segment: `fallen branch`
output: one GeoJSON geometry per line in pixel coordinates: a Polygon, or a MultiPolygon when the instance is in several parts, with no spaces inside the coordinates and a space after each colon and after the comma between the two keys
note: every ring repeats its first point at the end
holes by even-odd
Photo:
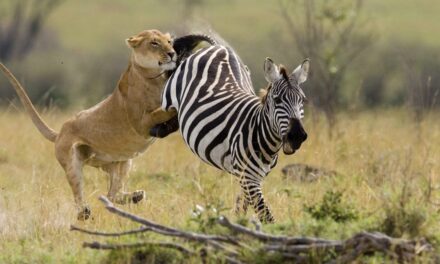
{"type": "Polygon", "coordinates": [[[228,228],[236,232],[245,234],[266,242],[278,242],[286,244],[308,244],[331,243],[336,243],[336,241],[328,240],[317,238],[297,237],[281,236],[277,236],[266,234],[260,231],[254,231],[243,226],[236,224],[230,222],[225,216],[221,216],[218,221],[219,224],[228,228]]]}
{"type": "Polygon", "coordinates": [[[217,241],[231,244],[238,245],[238,243],[234,238],[225,236],[209,235],[183,231],[174,228],[168,227],[161,225],[127,212],[115,207],[105,196],[100,196],[100,200],[105,204],[107,210],[111,212],[120,216],[136,222],[140,223],[149,228],[154,232],[170,236],[181,237],[189,240],[193,240],[201,242],[206,242],[217,241]]]}
{"type": "Polygon", "coordinates": [[[104,244],[96,241],[91,243],[85,242],[83,243],[83,247],[91,248],[93,249],[110,250],[114,250],[132,248],[136,248],[150,246],[155,246],[173,249],[175,249],[186,255],[194,255],[195,253],[194,251],[190,250],[179,244],[167,242],[144,242],[125,244],[104,244]]]}
{"type": "MultiPolygon", "coordinates": [[[[194,245],[202,245],[202,250],[192,250],[176,242],[143,242],[128,244],[109,244],[97,242],[83,243],[83,247],[105,250],[116,250],[126,248],[135,248],[149,246],[156,246],[174,249],[185,255],[192,255],[197,256],[196,251],[204,263],[211,249],[222,255],[226,263],[241,263],[252,262],[249,257],[258,254],[265,254],[269,257],[273,255],[287,262],[302,263],[309,263],[312,258],[326,257],[328,263],[351,263],[362,256],[380,252],[387,258],[400,263],[413,263],[417,257],[424,254],[433,252],[433,248],[425,239],[415,240],[406,240],[393,238],[381,233],[361,232],[346,240],[340,241],[309,237],[296,237],[271,235],[258,230],[253,230],[241,225],[233,223],[223,216],[218,218],[218,224],[230,230],[233,235],[214,235],[184,231],[174,228],[158,224],[115,207],[106,197],[101,196],[100,200],[104,203],[108,211],[112,213],[143,225],[141,228],[122,232],[110,233],[86,230],[72,225],[71,230],[93,235],[113,237],[149,232],[153,232],[165,236],[181,239],[185,242],[194,245]]],[[[432,253],[429,260],[434,260],[432,253]]]]}
{"type": "Polygon", "coordinates": [[[92,231],[84,229],[81,228],[73,225],[71,225],[70,230],[73,231],[77,231],[88,234],[93,235],[109,237],[117,237],[126,235],[130,235],[139,233],[143,233],[148,231],[152,231],[152,228],[146,227],[142,227],[138,229],[134,230],[125,231],[125,232],[108,233],[106,232],[92,231]]]}
{"type": "Polygon", "coordinates": [[[424,253],[433,251],[433,246],[423,239],[417,241],[413,240],[405,240],[392,238],[384,234],[376,232],[372,233],[365,232],[361,232],[344,242],[342,253],[338,258],[328,263],[348,263],[353,261],[362,255],[377,252],[381,252],[391,258],[396,260],[400,263],[409,263],[413,262],[417,255],[424,253]]]}

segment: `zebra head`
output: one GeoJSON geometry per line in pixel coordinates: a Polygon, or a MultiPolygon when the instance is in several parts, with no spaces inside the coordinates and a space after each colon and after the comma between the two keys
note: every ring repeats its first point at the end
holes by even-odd
{"type": "Polygon", "coordinates": [[[299,85],[306,81],[309,69],[309,60],[307,59],[300,65],[289,75],[283,66],[277,66],[270,58],[266,58],[264,65],[264,69],[265,77],[269,84],[268,90],[263,103],[268,107],[272,127],[282,140],[283,152],[288,155],[293,154],[307,138],[307,134],[303,127],[301,120],[304,116],[303,103],[306,97],[299,85]]]}

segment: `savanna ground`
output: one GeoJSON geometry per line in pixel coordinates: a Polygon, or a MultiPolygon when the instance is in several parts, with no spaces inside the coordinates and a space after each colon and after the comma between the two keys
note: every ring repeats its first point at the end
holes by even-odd
{"type": "MultiPolygon", "coordinates": [[[[264,193],[277,220],[276,224],[263,226],[265,231],[293,235],[318,236],[337,239],[346,238],[361,230],[377,230],[399,237],[425,237],[437,247],[440,240],[439,216],[440,192],[436,187],[440,186],[440,126],[438,114],[431,114],[418,126],[405,109],[395,110],[384,110],[340,115],[336,135],[330,138],[324,121],[310,112],[304,123],[310,137],[294,156],[280,155],[279,163],[264,182],[264,193]],[[338,222],[328,218],[317,220],[304,210],[305,206],[320,203],[324,195],[332,191],[342,192],[343,207],[351,209],[357,217],[346,222],[338,222]],[[323,178],[311,183],[298,182],[282,177],[281,168],[290,163],[304,163],[338,171],[336,176],[323,178]]],[[[94,263],[108,260],[107,252],[81,248],[82,242],[97,239],[86,235],[69,231],[69,226],[73,224],[92,230],[119,231],[136,226],[107,212],[97,198],[107,192],[107,180],[104,173],[88,166],[85,170],[85,194],[92,208],[93,219],[84,223],[76,221],[72,193],[62,170],[54,156],[53,145],[40,135],[25,114],[12,107],[2,109],[0,116],[0,248],[0,263],[94,263]]],[[[168,138],[160,140],[136,159],[127,185],[129,190],[144,189],[147,193],[147,199],[138,205],[124,206],[126,210],[160,223],[181,228],[197,230],[200,226],[190,218],[194,218],[192,211],[197,205],[215,207],[232,220],[238,220],[232,211],[239,188],[234,178],[204,164],[189,151],[177,133],[168,138]]],[[[44,113],[44,119],[53,127],[58,128],[70,114],[53,109],[44,113]]],[[[381,263],[380,257],[366,259],[372,263],[381,263]]]]}
{"type": "MultiPolygon", "coordinates": [[[[350,69],[341,92],[342,112],[332,139],[323,117],[310,109],[306,110],[305,126],[310,137],[294,156],[280,155],[279,163],[263,183],[264,194],[277,220],[276,224],[263,226],[265,231],[282,234],[316,236],[338,239],[346,238],[361,230],[380,231],[395,237],[427,237],[439,252],[440,234],[440,121],[440,113],[433,111],[419,124],[413,121],[411,111],[402,106],[408,84],[407,75],[422,68],[429,70],[420,79],[425,82],[427,76],[433,75],[433,86],[437,77],[439,35],[434,33],[438,28],[439,1],[367,0],[365,4],[366,29],[373,32],[373,44],[350,69]],[[290,163],[303,163],[337,171],[337,176],[323,178],[311,183],[298,182],[282,177],[281,168],[290,163]],[[311,216],[305,208],[322,203],[322,198],[333,192],[342,195],[342,204],[332,210],[353,215],[347,222],[335,221],[327,217],[319,220],[311,216]],[[377,104],[359,103],[358,92],[369,78],[373,80],[373,95],[383,94],[384,99],[372,97],[377,104]],[[414,61],[406,72],[402,58],[414,61]]],[[[0,263],[94,263],[109,260],[107,252],[82,249],[82,242],[97,239],[86,235],[69,231],[71,224],[94,230],[116,231],[138,227],[107,212],[97,198],[107,192],[107,180],[105,174],[93,168],[85,167],[85,194],[92,208],[93,219],[84,223],[77,222],[72,193],[62,170],[54,156],[53,145],[38,133],[18,102],[8,103],[15,94],[2,76],[0,85],[0,263]]],[[[79,110],[93,105],[112,90],[126,64],[128,52],[123,39],[148,27],[173,31],[183,20],[184,1],[176,0],[161,1],[153,0],[136,1],[100,0],[80,1],[66,0],[48,17],[44,33],[37,41],[35,48],[26,58],[10,61],[8,65],[27,89],[34,103],[46,105],[48,101],[64,110],[53,108],[44,112],[44,119],[57,130],[63,121],[79,110]]],[[[189,151],[177,133],[166,139],[159,140],[145,153],[135,159],[127,190],[144,189],[147,193],[147,200],[138,205],[122,206],[126,210],[160,223],[185,229],[198,230],[204,227],[196,221],[192,212],[196,206],[214,207],[233,220],[238,220],[232,211],[239,188],[234,178],[204,164],[189,151]]],[[[195,12],[204,24],[208,24],[233,46],[252,71],[256,89],[265,85],[260,69],[266,55],[292,68],[303,59],[295,49],[276,1],[206,1],[195,12]]],[[[14,0],[0,2],[0,14],[10,15],[6,9],[14,0]]],[[[384,263],[379,256],[366,259],[367,263],[384,263]]],[[[292,1],[291,11],[297,10],[296,3],[292,1]]]]}

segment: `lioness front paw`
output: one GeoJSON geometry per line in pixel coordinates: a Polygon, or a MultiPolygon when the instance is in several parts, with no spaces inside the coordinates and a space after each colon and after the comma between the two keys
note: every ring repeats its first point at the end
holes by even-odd
{"type": "Polygon", "coordinates": [[[83,206],[78,213],[77,218],[78,220],[83,221],[88,220],[90,218],[91,214],[91,210],[89,206],[83,206]]]}

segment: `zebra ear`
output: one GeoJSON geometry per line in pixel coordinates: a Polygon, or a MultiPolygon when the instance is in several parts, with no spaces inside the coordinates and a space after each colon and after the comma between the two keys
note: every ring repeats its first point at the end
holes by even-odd
{"type": "Polygon", "coordinates": [[[292,73],[292,74],[294,78],[297,82],[299,84],[301,84],[307,80],[308,75],[309,71],[310,63],[309,59],[305,59],[302,63],[302,64],[297,67],[292,73]]]}
{"type": "Polygon", "coordinates": [[[281,75],[278,67],[270,58],[266,58],[265,62],[264,63],[264,76],[266,80],[270,83],[273,83],[281,78],[281,75]]]}

